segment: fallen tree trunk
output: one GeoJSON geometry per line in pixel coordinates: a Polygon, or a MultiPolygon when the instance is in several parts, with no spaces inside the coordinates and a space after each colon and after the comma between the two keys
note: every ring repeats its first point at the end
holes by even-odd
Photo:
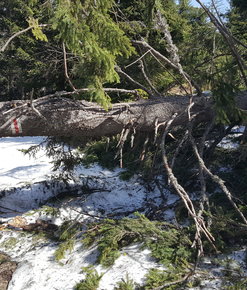
{"type": "MultiPolygon", "coordinates": [[[[181,125],[187,123],[187,115],[185,112],[189,102],[189,97],[185,96],[173,96],[148,100],[142,100],[130,103],[113,104],[111,109],[106,111],[96,104],[72,99],[54,95],[50,95],[33,101],[13,101],[0,103],[0,137],[19,136],[71,136],[90,137],[97,138],[97,137],[114,135],[119,133],[127,126],[133,126],[136,131],[153,131],[156,125],[170,119],[174,113],[179,113],[173,125],[181,125]]],[[[194,98],[193,112],[198,114],[197,121],[207,121],[211,119],[214,114],[213,105],[212,101],[202,98],[194,98]]],[[[247,110],[247,95],[245,91],[237,97],[237,103],[239,108],[243,110],[247,110]]]]}

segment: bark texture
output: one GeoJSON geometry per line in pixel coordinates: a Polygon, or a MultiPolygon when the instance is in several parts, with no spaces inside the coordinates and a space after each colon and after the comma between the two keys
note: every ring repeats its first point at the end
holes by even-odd
{"type": "MultiPolygon", "coordinates": [[[[185,96],[173,96],[160,98],[149,100],[142,100],[130,103],[113,104],[111,109],[106,111],[96,104],[55,95],[50,95],[30,102],[25,100],[21,101],[0,102],[0,137],[15,136],[71,136],[90,137],[97,138],[97,137],[114,135],[119,133],[128,126],[134,126],[136,131],[151,131],[155,129],[155,125],[166,121],[172,117],[175,113],[179,113],[173,125],[184,125],[187,119],[186,109],[189,103],[189,97],[185,96]]],[[[212,100],[202,97],[194,99],[193,112],[198,113],[197,121],[207,121],[211,119],[214,113],[212,100]]],[[[247,93],[243,92],[237,98],[238,107],[243,110],[247,110],[247,93]]]]}

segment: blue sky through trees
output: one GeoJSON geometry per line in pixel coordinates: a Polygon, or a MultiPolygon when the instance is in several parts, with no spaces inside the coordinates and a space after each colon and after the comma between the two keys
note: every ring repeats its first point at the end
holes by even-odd
{"type": "MultiPolygon", "coordinates": [[[[216,5],[218,8],[220,12],[224,12],[228,10],[230,7],[230,0],[214,0],[216,5]]],[[[211,2],[211,0],[201,0],[202,3],[208,6],[210,6],[211,2]]],[[[200,7],[200,5],[195,1],[197,0],[191,0],[191,5],[195,6],[196,7],[200,7]]]]}

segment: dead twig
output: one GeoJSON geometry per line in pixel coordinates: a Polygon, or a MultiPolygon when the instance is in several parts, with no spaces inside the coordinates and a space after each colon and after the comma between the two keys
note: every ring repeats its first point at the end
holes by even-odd
{"type": "Polygon", "coordinates": [[[147,51],[136,60],[124,67],[127,68],[133,65],[141,60],[146,54],[150,53],[150,50],[147,51]]]}
{"type": "Polygon", "coordinates": [[[175,119],[177,115],[178,114],[174,114],[172,118],[167,122],[166,128],[163,134],[160,145],[162,154],[163,162],[169,179],[171,183],[181,198],[189,214],[192,218],[194,221],[196,227],[196,231],[195,240],[192,246],[198,245],[198,256],[201,256],[203,253],[203,247],[201,238],[201,234],[202,232],[215,250],[216,250],[214,243],[214,238],[210,232],[208,230],[202,218],[197,215],[196,211],[192,202],[188,194],[185,190],[178,182],[178,181],[169,165],[166,153],[165,146],[165,140],[168,133],[168,131],[172,123],[175,119]]]}
{"type": "MultiPolygon", "coordinates": [[[[143,41],[131,41],[135,44],[140,45],[147,49],[151,50],[151,53],[157,57],[158,58],[166,62],[169,66],[173,68],[179,72],[179,67],[166,57],[156,50],[150,45],[147,42],[143,41]]],[[[190,80],[192,84],[195,88],[199,96],[200,94],[201,96],[201,90],[198,84],[196,84],[196,82],[192,80],[190,76],[186,73],[184,72],[185,77],[190,80]]]]}
{"type": "MultiPolygon", "coordinates": [[[[0,52],[4,52],[12,40],[20,35],[25,33],[30,30],[34,28],[34,26],[30,26],[26,28],[20,31],[19,31],[10,37],[5,43],[0,50],[0,52]]],[[[47,24],[42,24],[38,25],[38,27],[46,27],[50,25],[47,24]]]]}
{"type": "Polygon", "coordinates": [[[76,89],[73,84],[68,74],[67,60],[67,56],[65,44],[63,41],[62,45],[63,51],[64,65],[64,69],[65,77],[67,81],[73,90],[74,91],[76,91],[76,89]]]}
{"type": "Polygon", "coordinates": [[[233,200],[231,192],[229,191],[225,185],[223,180],[218,176],[212,173],[206,166],[203,160],[200,155],[197,147],[193,138],[191,138],[191,141],[194,152],[198,160],[198,161],[205,172],[206,173],[210,176],[215,183],[217,183],[225,194],[229,201],[245,224],[247,224],[247,220],[241,211],[233,200]]]}
{"type": "Polygon", "coordinates": [[[166,283],[158,287],[152,288],[152,290],[160,290],[170,286],[183,283],[189,279],[189,277],[191,277],[194,273],[194,271],[193,271],[191,272],[190,272],[184,277],[178,280],[171,282],[166,283]]]}
{"type": "Polygon", "coordinates": [[[141,70],[144,77],[147,82],[152,90],[159,96],[161,96],[161,95],[153,85],[146,73],[145,70],[144,65],[142,60],[139,61],[141,70]]]}
{"type": "Polygon", "coordinates": [[[133,84],[137,86],[139,88],[148,93],[149,96],[152,96],[153,95],[151,91],[135,80],[125,72],[123,71],[122,70],[119,66],[115,66],[115,68],[116,72],[117,72],[127,79],[128,80],[133,84]]]}
{"type": "Polygon", "coordinates": [[[33,100],[34,89],[33,88],[30,94],[30,106],[34,113],[41,118],[47,123],[47,119],[38,111],[40,110],[38,110],[34,107],[33,100]]]}

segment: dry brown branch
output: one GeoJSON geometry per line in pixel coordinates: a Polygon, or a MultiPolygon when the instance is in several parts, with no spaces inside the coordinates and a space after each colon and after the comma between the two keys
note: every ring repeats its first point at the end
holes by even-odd
{"type": "Polygon", "coordinates": [[[115,70],[124,77],[128,80],[133,84],[144,91],[148,93],[149,96],[152,96],[153,95],[151,91],[135,80],[125,72],[123,71],[122,70],[119,66],[115,66],[115,70]]]}
{"type": "MultiPolygon", "coordinates": [[[[189,95],[189,93],[186,89],[182,82],[173,74],[168,70],[167,69],[165,65],[152,53],[152,51],[150,52],[153,57],[167,72],[175,81],[178,85],[179,83],[179,85],[185,93],[187,95],[189,95]]],[[[168,91],[168,89],[165,90],[168,91]]]]}
{"type": "Polygon", "coordinates": [[[33,99],[34,89],[32,89],[32,91],[30,93],[30,106],[34,113],[41,118],[47,123],[47,119],[39,112],[40,111],[36,109],[33,103],[33,99]]]}
{"type": "MultiPolygon", "coordinates": [[[[165,140],[168,133],[168,131],[172,123],[175,119],[177,116],[177,114],[174,114],[172,118],[167,122],[166,128],[163,134],[161,141],[161,146],[160,144],[162,154],[163,162],[169,179],[172,185],[178,194],[181,198],[189,214],[192,218],[194,221],[196,228],[195,240],[193,244],[193,247],[197,245],[198,249],[198,256],[202,255],[203,253],[203,247],[201,237],[201,233],[203,233],[215,250],[217,250],[216,249],[213,242],[214,242],[214,238],[208,230],[204,223],[203,219],[196,214],[196,211],[192,202],[188,194],[185,190],[178,182],[178,181],[169,165],[168,160],[166,155],[165,144],[165,140]]],[[[189,107],[188,112],[190,109],[189,107]]]]}
{"type": "Polygon", "coordinates": [[[145,157],[147,146],[149,141],[149,137],[147,136],[143,145],[143,149],[140,156],[140,160],[143,161],[145,157]]]}
{"type": "MultiPolygon", "coordinates": [[[[143,47],[150,50],[152,54],[153,54],[158,58],[162,60],[168,64],[168,65],[176,70],[180,73],[180,68],[170,60],[166,57],[156,50],[146,42],[144,41],[133,41],[132,40],[133,44],[144,46],[143,47]]],[[[194,81],[191,78],[185,71],[184,73],[185,77],[190,81],[195,88],[199,96],[200,94],[201,96],[201,90],[198,84],[194,81]]]]}
{"type": "Polygon", "coordinates": [[[231,192],[229,191],[225,185],[223,180],[218,176],[212,173],[206,166],[203,160],[200,155],[197,147],[193,138],[191,138],[191,142],[193,147],[193,149],[200,165],[203,169],[212,179],[215,183],[217,183],[225,194],[229,201],[245,224],[247,225],[247,220],[236,204],[233,200],[231,192]]]}
{"type": "Polygon", "coordinates": [[[146,80],[150,87],[157,95],[157,96],[161,96],[161,95],[153,85],[146,73],[145,70],[144,65],[142,60],[139,61],[141,70],[145,80],[146,80]]]}
{"type": "MultiPolygon", "coordinates": [[[[200,209],[198,213],[198,216],[202,216],[204,209],[204,204],[206,203],[209,209],[209,202],[208,197],[206,193],[206,183],[203,168],[199,162],[199,179],[201,187],[200,205],[200,209]]],[[[208,135],[214,124],[214,119],[212,119],[212,121],[207,126],[200,143],[199,152],[200,157],[203,159],[205,142],[208,135]]],[[[190,139],[194,137],[192,137],[192,132],[190,132],[190,139]]],[[[210,225],[210,222],[209,223],[210,225]]]]}
{"type": "Polygon", "coordinates": [[[140,61],[143,57],[149,53],[150,53],[150,50],[147,50],[146,52],[137,59],[131,63],[124,67],[127,68],[131,66],[140,61]]]}
{"type": "Polygon", "coordinates": [[[238,66],[242,76],[242,78],[246,87],[247,87],[247,78],[245,72],[245,66],[243,61],[242,58],[238,52],[236,47],[234,37],[233,39],[232,35],[229,30],[225,28],[225,27],[210,11],[201,1],[202,0],[196,0],[197,3],[200,4],[200,5],[209,17],[212,22],[219,31],[225,40],[229,47],[233,57],[236,59],[238,66]]]}
{"type": "Polygon", "coordinates": [[[128,136],[130,132],[130,128],[128,127],[123,129],[120,136],[119,141],[116,147],[120,148],[119,149],[116,154],[114,158],[115,159],[117,159],[118,155],[120,158],[120,168],[123,168],[123,148],[128,136]]]}
{"type": "Polygon", "coordinates": [[[68,74],[67,60],[67,56],[65,44],[63,41],[62,45],[63,51],[64,65],[64,69],[65,77],[70,86],[73,90],[74,91],[78,90],[74,87],[74,86],[68,74]]]}
{"type": "Polygon", "coordinates": [[[184,283],[186,281],[194,274],[194,271],[193,271],[189,273],[184,277],[178,280],[171,282],[166,283],[158,287],[152,288],[152,290],[159,290],[164,289],[173,285],[184,283]]]}

